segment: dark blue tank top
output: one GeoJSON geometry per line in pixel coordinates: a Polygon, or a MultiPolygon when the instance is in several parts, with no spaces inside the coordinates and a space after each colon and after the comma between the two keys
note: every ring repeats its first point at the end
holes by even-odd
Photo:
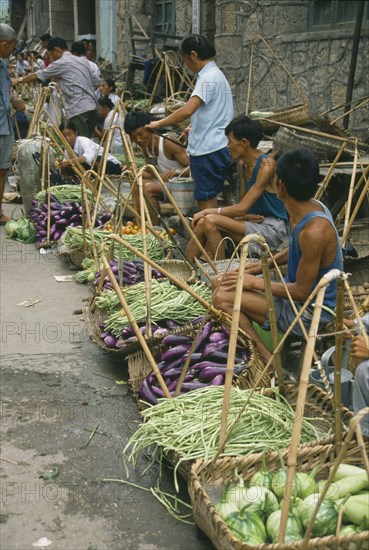
{"type": "MultiPolygon", "coordinates": [[[[266,191],[262,194],[249,210],[248,213],[261,215],[267,217],[273,217],[287,221],[288,219],[286,211],[283,202],[273,193],[266,191]]],[[[247,193],[256,181],[259,170],[262,162],[268,156],[262,153],[256,162],[252,172],[251,178],[247,181],[246,172],[246,166],[243,164],[243,169],[246,191],[247,193]]]]}
{"type": "MultiPolygon", "coordinates": [[[[284,281],[288,282],[295,283],[297,270],[301,257],[301,250],[298,242],[299,236],[301,231],[310,220],[318,217],[328,220],[334,228],[336,236],[336,243],[337,249],[335,258],[328,267],[319,269],[315,282],[311,291],[315,288],[319,281],[326,273],[332,269],[336,269],[343,270],[343,260],[341,244],[333,219],[329,210],[325,205],[318,201],[314,201],[324,209],[324,212],[318,211],[311,211],[298,222],[292,232],[289,232],[288,270],[284,281]]],[[[323,304],[333,310],[336,305],[336,287],[337,281],[333,280],[326,288],[323,304]]],[[[328,318],[331,316],[323,310],[321,315],[328,318]]]]}

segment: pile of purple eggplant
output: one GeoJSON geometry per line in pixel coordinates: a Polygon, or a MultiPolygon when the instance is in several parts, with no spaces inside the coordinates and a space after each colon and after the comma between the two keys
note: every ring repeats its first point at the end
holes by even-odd
{"type": "MultiPolygon", "coordinates": [[[[125,260],[122,261],[122,285],[132,285],[144,281],[144,262],[140,259],[131,261],[125,260]]],[[[119,262],[115,259],[111,259],[109,264],[117,281],[119,281],[119,262]]],[[[114,289],[108,275],[105,275],[102,289],[114,289]]],[[[100,281],[102,271],[100,269],[96,274],[93,284],[97,287],[100,281]]],[[[164,276],[157,270],[153,267],[152,272],[152,277],[158,279],[164,276]]]]}
{"type": "MultiPolygon", "coordinates": [[[[82,208],[80,202],[61,202],[52,194],[50,194],[50,207],[45,203],[39,206],[38,200],[34,199],[28,215],[35,228],[36,234],[36,243],[44,241],[47,236],[47,228],[48,212],[50,208],[50,241],[58,241],[69,225],[75,227],[82,225],[82,208]]],[[[103,225],[110,217],[110,213],[99,218],[96,222],[96,226],[103,225]]]]}
{"type": "MultiPolygon", "coordinates": [[[[123,329],[120,338],[117,338],[111,334],[109,330],[106,330],[105,323],[100,323],[99,327],[101,331],[100,338],[106,347],[113,350],[124,350],[130,347],[138,341],[133,328],[131,325],[123,329]]],[[[157,337],[162,336],[168,335],[170,328],[166,328],[154,325],[152,327],[152,335],[156,334],[157,337]]],[[[141,325],[140,330],[141,334],[145,335],[146,331],[146,325],[141,325]]]]}
{"type": "MultiPolygon", "coordinates": [[[[204,326],[198,338],[190,360],[189,367],[181,387],[180,393],[186,392],[212,385],[223,385],[225,378],[230,334],[228,329],[223,326],[214,329],[212,321],[208,321],[204,326]]],[[[169,334],[163,338],[162,343],[168,347],[160,356],[158,367],[170,392],[173,396],[194,338],[192,336],[169,334]]],[[[139,394],[143,400],[153,405],[157,403],[157,399],[165,396],[158,383],[154,373],[150,373],[148,377],[143,381],[139,389],[139,394]]],[[[243,370],[249,368],[247,352],[244,348],[236,347],[234,374],[237,376],[241,374],[243,370]]]]}

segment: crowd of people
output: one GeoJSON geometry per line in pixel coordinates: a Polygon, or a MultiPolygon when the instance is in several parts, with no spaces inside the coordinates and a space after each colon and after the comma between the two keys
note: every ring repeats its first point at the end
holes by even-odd
{"type": "MultiPolygon", "coordinates": [[[[290,297],[298,311],[323,275],[334,269],[343,270],[342,250],[334,222],[327,206],[313,199],[319,180],[319,165],[313,154],[306,150],[292,150],[277,160],[257,149],[263,134],[261,125],[245,115],[235,117],[231,87],[214,60],[216,53],[214,46],[203,35],[193,34],[182,40],[180,52],[184,63],[196,76],[195,86],[188,100],[183,106],[164,118],[154,121],[147,112],[130,112],[123,118],[113,109],[119,100],[113,80],[102,80],[96,61],[96,51],[88,49],[83,41],[72,45],[70,51],[64,39],[47,35],[41,36],[41,44],[47,50],[43,56],[35,52],[16,51],[16,34],[10,26],[0,24],[0,77],[1,85],[0,126],[0,189],[2,198],[6,171],[10,168],[14,135],[19,139],[26,134],[25,103],[19,98],[13,102],[14,119],[12,115],[10,90],[23,83],[55,81],[62,91],[67,118],[60,126],[60,130],[82,166],[89,169],[93,161],[101,159],[103,151],[99,141],[105,129],[112,125],[116,126],[106,166],[107,173],[120,174],[121,164],[110,152],[123,152],[122,131],[138,145],[147,163],[155,165],[165,183],[177,175],[190,176],[194,182],[194,194],[198,207],[192,221],[195,238],[190,239],[186,253],[190,261],[201,257],[200,243],[212,258],[219,249],[221,259],[225,253],[221,246],[223,236],[230,236],[237,244],[246,235],[256,233],[263,236],[272,251],[276,252],[288,236],[289,246],[275,255],[278,265],[287,264],[285,283],[271,282],[278,329],[284,333],[296,318],[290,297]],[[240,192],[239,203],[218,207],[218,197],[223,188],[227,167],[232,158],[238,165],[240,192]],[[187,149],[162,137],[158,130],[181,124],[189,118],[187,149]],[[6,60],[13,54],[13,80],[10,79],[6,60]]],[[[261,355],[268,361],[270,354],[254,330],[253,321],[268,330],[269,326],[268,305],[260,265],[250,264],[244,272],[241,305],[240,326],[254,338],[261,355]]],[[[213,300],[215,306],[231,315],[233,309],[238,272],[231,272],[221,279],[215,277],[213,300]]],[[[159,224],[160,202],[165,201],[165,193],[161,182],[149,171],[144,171],[144,187],[153,224],[159,224]]],[[[321,319],[321,328],[331,319],[336,303],[336,282],[332,281],[327,287],[321,319]]],[[[357,372],[368,388],[369,361],[357,372]]],[[[70,170],[74,161],[67,151],[60,168],[70,170]]],[[[307,328],[312,318],[311,305],[300,319],[307,328]]],[[[369,354],[354,341],[354,348],[362,359],[369,354]]],[[[0,224],[7,222],[7,217],[1,212],[0,224]]],[[[302,336],[298,323],[293,333],[302,336]]]]}

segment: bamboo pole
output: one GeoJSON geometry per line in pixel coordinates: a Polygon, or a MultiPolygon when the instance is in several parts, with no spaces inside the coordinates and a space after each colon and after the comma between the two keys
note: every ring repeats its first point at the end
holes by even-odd
{"type": "MultiPolygon", "coordinates": [[[[312,514],[308,525],[306,529],[304,537],[302,541],[302,549],[308,548],[308,544],[312,534],[312,531],[317,514],[322,503],[335,476],[339,466],[346,456],[348,447],[359,424],[364,415],[369,414],[369,407],[366,407],[358,412],[355,417],[351,419],[349,429],[346,435],[345,440],[335,461],[330,471],[327,481],[319,495],[318,501],[312,514]]],[[[361,449],[364,462],[365,465],[367,462],[365,448],[361,449]]],[[[369,481],[369,470],[367,470],[368,478],[369,481]]]]}
{"type": "MultiPolygon", "coordinates": [[[[353,191],[353,196],[354,196],[360,187],[361,184],[366,177],[369,173],[369,164],[368,164],[362,174],[355,187],[353,191]]],[[[346,209],[346,203],[345,203],[342,208],[341,210],[336,217],[335,221],[336,225],[338,225],[342,217],[345,213],[346,209]]]]}
{"type": "MultiPolygon", "coordinates": [[[[271,288],[271,281],[266,242],[262,247],[261,258],[264,283],[264,288],[267,300],[269,319],[273,345],[273,350],[277,349],[278,343],[278,330],[275,312],[274,300],[271,288]]],[[[278,380],[278,384],[281,394],[285,396],[285,386],[283,378],[283,372],[281,358],[281,353],[277,352],[274,356],[278,380]]]]}
{"type": "Polygon", "coordinates": [[[308,340],[303,362],[295,411],[295,416],[293,425],[293,429],[287,462],[287,478],[283,497],[281,518],[280,519],[280,528],[278,538],[278,543],[283,543],[285,538],[286,528],[292,492],[292,485],[295,473],[297,450],[300,440],[302,424],[309,378],[309,374],[320,317],[326,286],[340,275],[339,270],[331,270],[321,278],[317,286],[318,290],[313,314],[309,332],[308,340]]]}
{"type": "Polygon", "coordinates": [[[331,123],[334,124],[340,120],[342,118],[346,117],[357,109],[362,107],[368,103],[369,102],[369,98],[367,99],[358,105],[352,108],[341,115],[335,118],[331,123]]]}
{"type": "Polygon", "coordinates": [[[344,282],[345,274],[341,273],[337,283],[336,314],[336,329],[337,333],[335,339],[335,347],[336,351],[335,354],[334,385],[335,420],[335,431],[337,451],[339,451],[342,441],[341,418],[341,380],[343,347],[343,332],[344,326],[343,321],[344,299],[344,282]]]}
{"type": "Polygon", "coordinates": [[[141,333],[135,319],[120,287],[112,271],[108,261],[104,253],[104,249],[105,239],[100,247],[100,257],[107,271],[107,273],[127,317],[134,330],[136,336],[149,362],[161,388],[164,393],[165,397],[170,398],[172,397],[161,374],[156,362],[150,350],[144,337],[141,333]]]}
{"type": "Polygon", "coordinates": [[[239,320],[241,311],[241,303],[243,287],[243,280],[246,261],[246,257],[248,250],[248,244],[250,240],[250,236],[246,236],[242,241],[242,245],[238,275],[235,293],[234,307],[233,307],[230,337],[228,351],[226,373],[224,385],[224,393],[221,417],[221,421],[219,442],[219,446],[222,446],[225,441],[227,434],[227,429],[229,409],[229,405],[231,394],[232,383],[234,372],[234,364],[237,342],[237,336],[239,324],[239,320]]]}
{"type": "MultiPolygon", "coordinates": [[[[146,298],[147,307],[146,328],[148,337],[152,337],[152,330],[151,307],[151,289],[152,273],[151,266],[146,262],[144,262],[144,275],[146,298]]],[[[145,201],[143,191],[143,182],[142,171],[139,172],[138,179],[138,184],[140,200],[140,210],[141,220],[145,220],[145,201]]],[[[147,247],[147,243],[146,224],[142,223],[141,228],[143,248],[143,256],[148,257],[147,247]]]]}
{"type": "Polygon", "coordinates": [[[332,108],[321,113],[320,114],[319,116],[323,117],[323,116],[328,114],[335,110],[346,107],[347,106],[351,104],[353,104],[366,99],[369,97],[367,96],[361,96],[361,97],[354,100],[350,102],[346,102],[346,101],[332,108]]]}
{"type": "Polygon", "coordinates": [[[359,197],[353,210],[350,218],[345,229],[344,230],[342,238],[342,242],[346,242],[346,240],[348,236],[354,221],[355,221],[357,214],[362,203],[369,189],[369,180],[366,180],[364,173],[363,172],[363,177],[365,181],[365,183],[359,197]]]}
{"type": "Polygon", "coordinates": [[[253,41],[251,45],[251,52],[249,65],[248,86],[247,90],[246,107],[245,111],[246,115],[250,112],[249,111],[250,97],[253,84],[253,60],[254,54],[255,42],[253,41]]]}
{"type": "Polygon", "coordinates": [[[347,140],[346,142],[343,142],[338,152],[337,152],[336,156],[329,169],[323,181],[319,186],[317,191],[315,194],[314,199],[319,200],[323,194],[327,187],[333,175],[334,170],[347,144],[347,140]]]}
{"type": "Polygon", "coordinates": [[[331,139],[342,143],[343,142],[353,143],[356,138],[351,138],[338,136],[331,134],[329,134],[315,130],[310,129],[305,127],[302,127],[285,123],[268,118],[266,119],[260,118],[260,120],[265,120],[274,124],[293,129],[306,133],[314,135],[331,139]]]}
{"type": "MultiPolygon", "coordinates": [[[[358,144],[356,139],[355,145],[355,149],[354,162],[349,189],[348,197],[346,206],[344,225],[344,234],[348,234],[348,231],[346,232],[348,225],[350,215],[351,205],[352,205],[353,191],[355,182],[357,165],[358,157],[358,144]]],[[[344,247],[345,241],[342,237],[341,246],[344,247]]]]}

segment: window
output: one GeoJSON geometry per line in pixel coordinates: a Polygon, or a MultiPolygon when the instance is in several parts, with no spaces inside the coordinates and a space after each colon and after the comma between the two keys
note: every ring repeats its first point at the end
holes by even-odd
{"type": "MultiPolygon", "coordinates": [[[[331,28],[332,29],[344,26],[354,26],[356,21],[360,0],[310,0],[308,8],[308,24],[309,30],[315,30],[331,28]]],[[[363,23],[369,21],[369,0],[365,0],[363,19],[363,23]]]]}
{"type": "Polygon", "coordinates": [[[155,0],[154,5],[154,28],[156,32],[166,33],[171,34],[175,34],[176,29],[175,20],[175,1],[171,0],[155,0]]]}

